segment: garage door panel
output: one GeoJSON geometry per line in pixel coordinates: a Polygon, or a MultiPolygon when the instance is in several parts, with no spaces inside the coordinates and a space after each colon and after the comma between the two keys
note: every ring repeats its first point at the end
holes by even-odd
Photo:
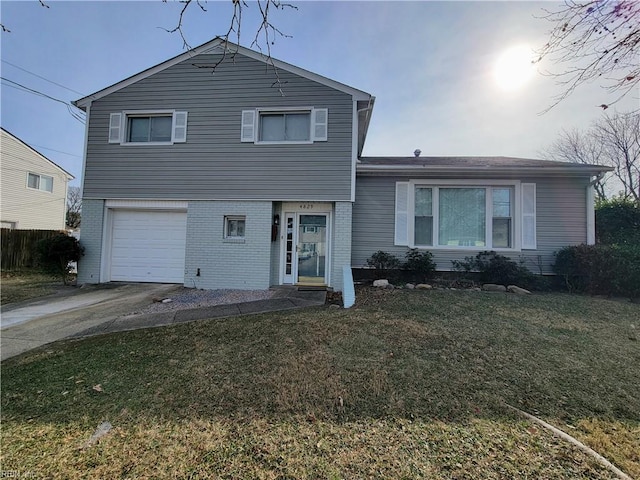
{"type": "Polygon", "coordinates": [[[183,283],[184,274],[186,236],[186,213],[180,212],[136,211],[114,210],[113,217],[111,256],[111,280],[118,281],[131,281],[173,283],[183,283]]]}

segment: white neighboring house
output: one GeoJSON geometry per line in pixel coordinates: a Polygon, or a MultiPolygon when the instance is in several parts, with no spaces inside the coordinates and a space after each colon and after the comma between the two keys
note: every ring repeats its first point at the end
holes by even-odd
{"type": "Polygon", "coordinates": [[[0,140],[0,190],[1,194],[0,209],[0,228],[46,230],[65,230],[66,205],[68,182],[74,179],[72,175],[10,133],[2,128],[0,140]]]}

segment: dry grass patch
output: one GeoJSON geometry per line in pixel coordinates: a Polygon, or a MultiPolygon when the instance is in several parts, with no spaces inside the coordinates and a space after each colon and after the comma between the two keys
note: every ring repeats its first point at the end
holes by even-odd
{"type": "Polygon", "coordinates": [[[590,458],[566,446],[547,433],[523,422],[476,419],[464,424],[418,421],[365,419],[346,423],[311,422],[304,418],[291,417],[277,422],[260,419],[232,421],[222,419],[170,421],[160,419],[133,424],[122,418],[115,419],[121,426],[116,427],[96,445],[90,448],[81,448],[92,431],[83,423],[73,423],[66,426],[46,425],[39,427],[36,438],[32,429],[10,424],[4,466],[18,465],[22,472],[32,472],[36,477],[93,478],[229,478],[266,479],[289,478],[478,478],[496,479],[531,476],[537,478],[610,478],[608,474],[590,458]],[[20,458],[14,454],[16,437],[32,439],[20,445],[20,458]]]}
{"type": "Polygon", "coordinates": [[[637,380],[640,348],[626,333],[626,326],[640,315],[639,305],[568,295],[519,296],[444,291],[359,290],[357,305],[352,309],[317,308],[189,324],[58,343],[2,363],[3,468],[32,470],[51,477],[79,478],[83,476],[145,478],[193,477],[262,478],[474,478],[611,478],[611,474],[575,449],[505,411],[506,402],[545,419],[588,444],[632,476],[640,476],[637,453],[640,418],[640,384],[637,380]],[[115,427],[96,447],[78,450],[103,420],[115,427]]]}
{"type": "Polygon", "coordinates": [[[4,305],[40,297],[52,294],[63,287],[61,280],[53,276],[47,274],[35,272],[2,272],[1,277],[0,303],[4,305]]]}

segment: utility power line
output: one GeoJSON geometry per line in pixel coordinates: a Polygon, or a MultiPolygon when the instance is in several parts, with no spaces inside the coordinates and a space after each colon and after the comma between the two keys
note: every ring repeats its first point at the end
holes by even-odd
{"type": "Polygon", "coordinates": [[[39,96],[43,97],[62,104],[66,106],[68,111],[70,115],[81,123],[85,124],[85,119],[77,112],[73,110],[74,107],[69,102],[56,98],[44,93],[34,89],[25,86],[19,83],[6,78],[0,76],[0,80],[7,82],[7,86],[39,96]]]}
{"type": "Polygon", "coordinates": [[[13,67],[23,71],[34,76],[50,83],[57,86],[82,96],[86,96],[84,94],[75,90],[53,81],[19,66],[12,63],[2,58],[2,62],[7,64],[13,67]]]}

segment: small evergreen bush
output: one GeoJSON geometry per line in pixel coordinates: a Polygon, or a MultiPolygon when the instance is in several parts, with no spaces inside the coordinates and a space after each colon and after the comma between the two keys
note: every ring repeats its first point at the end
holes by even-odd
{"type": "Polygon", "coordinates": [[[367,259],[367,265],[375,269],[375,275],[379,278],[385,278],[389,276],[392,270],[398,269],[400,266],[400,260],[392,254],[382,251],[377,251],[367,259]]]}
{"type": "Polygon", "coordinates": [[[84,249],[76,238],[61,233],[52,237],[43,239],[37,243],[37,249],[41,264],[44,270],[55,275],[59,276],[65,285],[69,284],[70,262],[77,262],[84,253],[84,249]]]}
{"type": "Polygon", "coordinates": [[[456,271],[465,273],[478,272],[481,283],[493,283],[505,285],[516,285],[526,288],[533,288],[536,284],[534,276],[525,266],[521,265],[510,259],[493,251],[484,251],[479,253],[474,257],[465,257],[464,261],[452,260],[453,266],[456,271]]]}
{"type": "Polygon", "coordinates": [[[640,298],[640,245],[583,245],[565,247],[556,253],[556,260],[553,267],[555,273],[561,277],[567,290],[575,292],[584,292],[592,294],[613,295],[627,296],[631,298],[640,298]]]}
{"type": "Polygon", "coordinates": [[[428,251],[421,251],[417,249],[409,249],[405,256],[406,260],[404,267],[407,271],[408,269],[413,280],[419,282],[423,282],[432,277],[436,270],[436,265],[433,259],[432,253],[428,251]]]}

